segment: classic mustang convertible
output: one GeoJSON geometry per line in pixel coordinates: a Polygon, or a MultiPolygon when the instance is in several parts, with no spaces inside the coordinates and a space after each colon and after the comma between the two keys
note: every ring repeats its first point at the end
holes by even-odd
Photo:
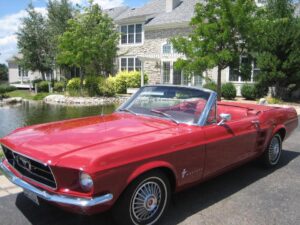
{"type": "Polygon", "coordinates": [[[112,209],[117,224],[156,224],[165,213],[170,201],[171,194],[213,177],[255,158],[260,158],[266,166],[272,167],[278,164],[282,151],[282,143],[298,125],[297,112],[292,108],[280,108],[247,104],[217,102],[216,93],[208,90],[189,87],[160,85],[143,87],[115,112],[110,115],[89,117],[21,128],[0,140],[5,156],[0,165],[1,172],[15,184],[23,188],[25,195],[36,202],[43,199],[65,209],[84,214],[92,214],[112,209]]]}

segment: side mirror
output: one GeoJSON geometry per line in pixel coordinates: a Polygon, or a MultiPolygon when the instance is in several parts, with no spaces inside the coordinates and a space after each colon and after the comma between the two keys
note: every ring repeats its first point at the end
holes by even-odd
{"type": "Polygon", "coordinates": [[[216,125],[220,126],[224,125],[226,122],[231,120],[231,114],[227,114],[223,113],[219,115],[221,119],[221,121],[216,125]]]}

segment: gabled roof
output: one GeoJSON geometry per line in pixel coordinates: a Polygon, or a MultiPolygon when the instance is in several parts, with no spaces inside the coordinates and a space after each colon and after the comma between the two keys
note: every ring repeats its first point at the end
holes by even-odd
{"type": "Polygon", "coordinates": [[[117,7],[109,9],[104,10],[105,13],[109,15],[108,16],[112,18],[113,19],[115,19],[124,12],[130,8],[126,6],[119,6],[121,7],[117,7]]]}
{"type": "Polygon", "coordinates": [[[184,23],[189,23],[194,14],[194,7],[197,2],[203,2],[206,0],[182,0],[176,8],[171,12],[166,12],[166,0],[148,0],[150,1],[143,6],[138,8],[127,8],[122,12],[119,11],[119,15],[113,18],[116,23],[126,23],[126,21],[137,19],[146,22],[145,26],[147,27],[156,26],[160,26],[169,24],[184,23]]]}
{"type": "Polygon", "coordinates": [[[119,21],[137,17],[140,17],[147,16],[164,12],[166,7],[166,0],[151,0],[143,6],[138,8],[130,8],[126,10],[126,11],[116,18],[116,21],[119,21]]]}
{"type": "MultiPolygon", "coordinates": [[[[196,3],[201,2],[201,0],[182,0],[180,4],[173,11],[168,13],[164,11],[164,12],[158,14],[146,25],[149,26],[156,26],[166,24],[182,23],[186,22],[190,22],[194,14],[194,10],[196,3]]],[[[165,0],[162,1],[165,2],[165,0]]]]}

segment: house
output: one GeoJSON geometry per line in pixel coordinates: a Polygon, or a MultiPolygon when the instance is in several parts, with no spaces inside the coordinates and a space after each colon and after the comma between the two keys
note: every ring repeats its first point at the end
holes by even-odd
{"type": "MultiPolygon", "coordinates": [[[[174,63],[178,58],[182,58],[185,56],[177,53],[170,42],[170,39],[176,36],[187,36],[191,30],[189,24],[194,14],[194,7],[197,2],[204,2],[204,0],[151,0],[143,6],[139,8],[120,7],[106,10],[106,12],[115,22],[121,34],[119,46],[118,58],[116,63],[118,71],[127,70],[139,70],[148,75],[150,84],[169,84],[202,86],[205,81],[200,74],[195,74],[191,77],[184,76],[183,71],[175,70],[174,63]]],[[[239,96],[241,86],[246,82],[253,82],[253,78],[259,71],[255,63],[252,63],[252,71],[251,79],[247,81],[242,80],[242,78],[237,75],[235,70],[228,68],[222,71],[222,83],[231,82],[235,84],[239,96]]],[[[217,81],[217,68],[204,72],[203,76],[211,79],[217,81]]],[[[257,0],[257,5],[264,4],[265,0],[257,0]]],[[[241,58],[242,62],[247,60],[247,58],[241,58]]]]}
{"type": "MultiPolygon", "coordinates": [[[[142,72],[142,74],[147,74],[149,79],[149,84],[166,84],[202,86],[205,81],[202,77],[207,77],[213,80],[217,81],[217,68],[207,71],[202,74],[195,74],[191,77],[184,76],[183,71],[178,70],[174,67],[174,63],[180,58],[184,58],[185,56],[176,52],[169,40],[176,36],[187,36],[191,31],[189,24],[194,14],[194,8],[196,3],[201,2],[205,3],[205,0],[150,0],[144,6],[137,8],[131,8],[124,6],[109,9],[104,11],[115,21],[120,33],[120,38],[118,56],[116,60],[116,71],[129,70],[137,70],[142,72]]],[[[37,72],[26,71],[16,64],[15,59],[8,60],[9,70],[9,79],[10,83],[22,83],[36,79],[41,78],[41,74],[37,72]]],[[[253,82],[253,79],[259,71],[254,62],[252,64],[251,80],[247,81],[242,80],[234,69],[228,68],[222,71],[222,83],[230,82],[234,83],[237,88],[239,96],[241,86],[246,82],[253,82]]],[[[258,5],[263,5],[266,0],[256,0],[258,5]]],[[[242,57],[241,62],[248,60],[242,57]]]]}
{"type": "MultiPolygon", "coordinates": [[[[8,77],[9,83],[17,87],[18,88],[30,88],[30,85],[32,81],[38,79],[42,79],[42,74],[38,71],[29,71],[23,68],[21,67],[23,66],[18,65],[17,59],[21,57],[23,57],[19,54],[7,60],[8,66],[8,71],[9,75],[8,77]]],[[[47,74],[46,76],[46,80],[51,80],[51,75],[55,79],[57,75],[55,71],[54,74],[47,74]]]]}

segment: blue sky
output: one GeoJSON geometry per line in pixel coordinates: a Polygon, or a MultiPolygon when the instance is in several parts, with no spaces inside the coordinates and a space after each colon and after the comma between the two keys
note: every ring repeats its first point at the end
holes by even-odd
{"type": "MultiPolygon", "coordinates": [[[[17,53],[17,41],[15,33],[16,33],[20,24],[20,19],[26,15],[25,9],[31,1],[38,11],[45,14],[45,8],[48,0],[0,0],[0,63],[5,63],[7,59],[11,57],[17,53]]],[[[121,5],[127,5],[133,7],[138,7],[144,4],[149,0],[93,0],[105,8],[109,8],[121,5]]],[[[68,0],[74,4],[79,3],[83,3],[87,0],[68,0]]]]}

